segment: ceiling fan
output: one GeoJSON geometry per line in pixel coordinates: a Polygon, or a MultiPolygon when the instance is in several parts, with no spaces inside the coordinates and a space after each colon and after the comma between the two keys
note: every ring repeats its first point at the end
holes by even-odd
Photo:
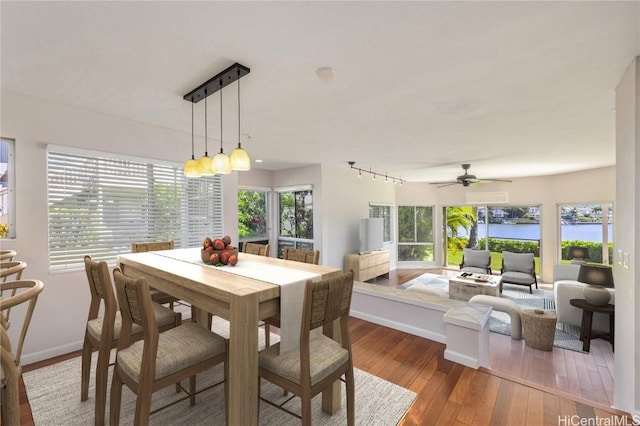
{"type": "Polygon", "coordinates": [[[468,173],[468,169],[470,168],[470,164],[461,164],[464,171],[462,175],[458,176],[455,181],[443,182],[434,182],[430,184],[440,185],[437,187],[439,188],[456,184],[460,184],[466,187],[473,183],[478,183],[501,182],[512,182],[511,180],[501,179],[479,179],[474,175],[468,173]]]}

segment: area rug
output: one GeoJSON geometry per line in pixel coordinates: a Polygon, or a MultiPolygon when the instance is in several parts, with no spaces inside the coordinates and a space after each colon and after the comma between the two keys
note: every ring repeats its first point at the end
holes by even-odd
{"type": "MultiPolygon", "coordinates": [[[[528,288],[523,287],[504,285],[502,297],[514,301],[523,309],[533,309],[538,308],[555,313],[555,306],[553,292],[540,289],[533,289],[533,294],[529,293],[528,288]]],[[[436,295],[448,297],[449,276],[426,273],[398,287],[399,289],[423,292],[436,295]]],[[[580,327],[558,323],[555,331],[554,346],[575,351],[582,352],[582,343],[579,339],[580,327]]],[[[490,331],[510,336],[510,316],[506,313],[493,310],[489,323],[490,331]]]]}
{"type": "MultiPolygon", "coordinates": [[[[88,401],[80,402],[81,361],[78,357],[25,373],[23,377],[35,425],[52,426],[88,425],[94,423],[95,369],[96,354],[94,352],[88,401]]],[[[416,394],[411,391],[355,368],[356,425],[397,424],[414,401],[416,394]]],[[[186,400],[150,415],[150,425],[184,425],[225,424],[223,385],[218,385],[199,394],[193,407],[186,400]]],[[[345,387],[341,385],[342,407],[333,417],[321,411],[321,394],[313,399],[313,425],[346,425],[345,387]]],[[[262,401],[259,410],[260,425],[300,425],[300,420],[262,401]]],[[[135,410],[135,395],[124,385],[123,392],[120,424],[132,424],[135,410]]],[[[153,394],[152,411],[184,396],[175,392],[175,387],[171,386],[153,394]]],[[[219,381],[223,376],[222,365],[197,376],[198,389],[203,389],[219,381]]],[[[282,389],[262,379],[261,384],[261,396],[276,403],[284,402],[282,389]]],[[[300,415],[300,398],[294,398],[284,406],[300,415]]],[[[109,389],[113,369],[109,369],[109,389]]],[[[109,408],[109,399],[107,399],[107,423],[109,408]]]]}

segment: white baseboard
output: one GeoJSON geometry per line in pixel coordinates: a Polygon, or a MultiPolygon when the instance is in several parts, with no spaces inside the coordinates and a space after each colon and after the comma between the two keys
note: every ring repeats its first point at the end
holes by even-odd
{"type": "Polygon", "coordinates": [[[412,326],[399,322],[387,319],[374,315],[352,310],[350,316],[381,325],[401,331],[418,336],[441,343],[446,343],[446,336],[443,334],[435,333],[431,331],[412,326]]]}
{"type": "Polygon", "coordinates": [[[470,357],[447,348],[444,352],[445,359],[467,366],[471,368],[478,369],[480,366],[480,361],[476,358],[470,357]]]}
{"type": "Polygon", "coordinates": [[[82,349],[83,341],[79,340],[65,345],[59,346],[52,348],[48,348],[45,350],[22,355],[21,360],[21,364],[24,366],[37,362],[63,355],[82,349]]]}

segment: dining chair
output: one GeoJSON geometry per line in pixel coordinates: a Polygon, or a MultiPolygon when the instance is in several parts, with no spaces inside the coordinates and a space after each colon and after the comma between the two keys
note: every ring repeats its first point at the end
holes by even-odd
{"type": "Polygon", "coordinates": [[[193,322],[189,322],[164,332],[159,332],[153,310],[149,286],[145,278],[134,278],[124,275],[117,267],[113,273],[118,301],[122,311],[122,326],[111,387],[110,425],[119,425],[123,383],[137,395],[134,425],[148,425],[149,419],[152,393],[158,390],[177,383],[188,377],[190,381],[188,397],[191,406],[195,404],[196,374],[219,364],[224,363],[225,413],[227,408],[228,383],[227,340],[193,322]],[[143,339],[133,342],[132,331],[135,324],[143,329],[143,339]]]}
{"type": "Polygon", "coordinates": [[[11,261],[17,254],[18,253],[14,250],[1,250],[0,253],[0,261],[7,261],[5,260],[11,261]]]}
{"type": "Polygon", "coordinates": [[[263,256],[269,256],[269,244],[263,245],[264,244],[250,243],[244,243],[243,246],[243,252],[249,254],[253,254],[263,256]]]}
{"type": "MultiPolygon", "coordinates": [[[[167,241],[145,242],[131,242],[131,253],[136,253],[153,251],[170,250],[174,249],[174,240],[169,240],[167,241]]],[[[151,288],[151,294],[153,301],[162,304],[169,304],[170,309],[174,309],[174,304],[180,300],[159,290],[151,288]]]]}
{"type": "MultiPolygon", "coordinates": [[[[20,261],[2,261],[0,264],[0,282],[15,281],[21,280],[22,272],[26,269],[27,265],[26,262],[20,261]]],[[[9,320],[11,309],[7,307],[0,315],[0,323],[7,331],[11,325],[9,320]]],[[[17,288],[13,288],[10,293],[10,296],[14,296],[17,292],[17,288]]],[[[0,292],[0,297],[5,297],[4,292],[0,292]]]]}
{"type": "Polygon", "coordinates": [[[319,250],[311,250],[297,249],[285,247],[283,253],[283,259],[287,260],[291,260],[305,263],[316,264],[316,266],[319,262],[319,258],[320,254],[319,250]]]}
{"type": "MultiPolygon", "coordinates": [[[[312,250],[296,249],[285,247],[283,253],[283,259],[318,265],[319,261],[319,257],[320,253],[319,250],[312,250]]],[[[265,341],[265,346],[270,346],[270,342],[271,326],[280,328],[280,316],[278,313],[277,315],[264,319],[265,341]]]]}
{"type": "Polygon", "coordinates": [[[1,424],[8,426],[20,425],[19,390],[19,380],[22,371],[21,356],[24,342],[33,314],[38,297],[45,285],[39,280],[18,280],[0,283],[0,292],[10,291],[12,295],[7,297],[3,297],[0,304],[0,311],[4,311],[24,303],[28,303],[23,319],[22,328],[18,338],[15,352],[12,352],[12,344],[5,327],[0,324],[0,416],[1,424]]]}
{"type": "MultiPolygon", "coordinates": [[[[345,375],[347,412],[347,425],[354,425],[354,405],[355,401],[354,380],[350,333],[348,324],[353,284],[353,270],[336,277],[319,281],[307,281],[302,316],[299,349],[279,354],[279,342],[259,353],[259,377],[269,381],[301,398],[302,416],[293,415],[302,418],[302,425],[311,425],[311,401],[313,397],[324,390],[345,375]],[[334,336],[333,327],[335,320],[339,320],[340,334],[334,336]],[[313,333],[311,331],[322,327],[323,333],[313,333]]],[[[282,407],[286,402],[278,407],[284,410],[290,412],[282,407]]]]}
{"type": "MultiPolygon", "coordinates": [[[[81,381],[81,401],[86,401],[88,397],[92,352],[97,349],[98,353],[96,368],[95,413],[95,425],[104,425],[106,406],[107,380],[110,354],[112,348],[116,348],[121,335],[122,321],[111,279],[107,262],[96,262],[87,254],[84,258],[85,270],[89,286],[91,298],[84,339],[82,354],[81,381]],[[101,305],[103,305],[103,315],[99,316],[101,305]]],[[[157,303],[153,303],[152,307],[158,328],[162,331],[178,326],[181,322],[181,315],[157,303]]],[[[138,340],[143,337],[142,329],[136,325],[132,333],[134,339],[138,340]]]]}

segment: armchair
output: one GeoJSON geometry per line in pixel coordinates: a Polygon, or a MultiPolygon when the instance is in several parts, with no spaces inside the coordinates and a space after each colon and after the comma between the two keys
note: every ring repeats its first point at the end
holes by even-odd
{"type": "Polygon", "coordinates": [[[528,286],[531,294],[532,292],[532,285],[535,285],[538,289],[537,278],[535,272],[534,253],[514,253],[503,250],[502,255],[503,256],[501,273],[502,277],[502,284],[511,284],[528,286]]]}
{"type": "Polygon", "coordinates": [[[460,265],[460,270],[466,272],[486,274],[492,274],[490,266],[491,259],[489,250],[479,250],[464,248],[463,251],[463,257],[462,262],[460,265]]]}

